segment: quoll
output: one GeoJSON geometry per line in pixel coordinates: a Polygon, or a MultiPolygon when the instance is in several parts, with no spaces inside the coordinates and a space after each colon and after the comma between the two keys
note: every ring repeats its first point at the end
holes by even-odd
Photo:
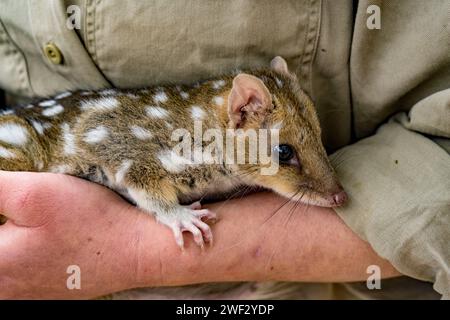
{"type": "Polygon", "coordinates": [[[321,129],[312,101],[301,89],[296,76],[290,72],[284,59],[276,56],[271,62],[270,68],[245,72],[235,72],[191,86],[164,86],[129,90],[107,89],[95,91],[64,92],[50,99],[2,111],[0,118],[0,169],[14,171],[34,171],[66,174],[84,178],[115,190],[148,214],[155,214],[156,220],[172,229],[177,245],[184,247],[183,231],[191,232],[196,243],[203,247],[205,242],[212,242],[212,232],[206,220],[216,218],[215,213],[202,208],[198,201],[204,194],[231,191],[239,186],[254,186],[270,189],[292,200],[322,206],[337,206],[345,203],[346,195],[336,178],[321,141],[321,129]],[[261,164],[193,163],[172,151],[178,142],[172,140],[172,132],[177,128],[184,128],[193,134],[195,121],[201,121],[204,129],[213,128],[225,133],[226,129],[240,129],[245,130],[276,127],[279,131],[279,144],[273,154],[279,161],[279,171],[274,175],[260,175],[261,164]]]}

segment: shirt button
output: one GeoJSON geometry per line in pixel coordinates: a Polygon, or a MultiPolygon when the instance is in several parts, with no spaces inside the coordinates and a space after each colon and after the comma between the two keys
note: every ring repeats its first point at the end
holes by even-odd
{"type": "Polygon", "coordinates": [[[62,64],[63,60],[63,56],[61,52],[57,46],[55,44],[51,43],[47,43],[44,47],[44,52],[47,58],[55,65],[62,64]]]}

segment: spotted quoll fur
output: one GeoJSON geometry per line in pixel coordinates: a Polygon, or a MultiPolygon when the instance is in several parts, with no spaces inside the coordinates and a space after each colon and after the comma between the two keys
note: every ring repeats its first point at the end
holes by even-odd
{"type": "MultiPolygon", "coordinates": [[[[113,189],[134,203],[145,212],[155,214],[158,221],[170,227],[173,231],[178,245],[183,246],[182,231],[192,232],[197,245],[212,241],[211,229],[204,221],[215,218],[214,213],[202,208],[198,202],[188,205],[180,204],[198,200],[207,192],[229,191],[239,185],[254,185],[270,188],[290,198],[302,188],[309,188],[309,199],[315,199],[335,181],[320,140],[320,130],[312,103],[300,89],[295,77],[288,73],[284,60],[273,61],[271,69],[230,74],[190,86],[168,86],[129,90],[107,89],[95,91],[64,92],[52,98],[27,105],[2,111],[0,119],[0,169],[14,171],[32,171],[61,173],[85,178],[113,189]],[[294,146],[299,154],[303,151],[313,153],[310,163],[303,161],[302,166],[282,167],[281,174],[285,177],[262,177],[255,173],[255,166],[226,165],[225,163],[193,165],[188,160],[173,153],[173,147],[180,141],[172,141],[171,134],[177,128],[187,129],[193,137],[194,121],[202,121],[203,129],[251,128],[278,126],[281,130],[281,138],[294,146]],[[234,100],[242,105],[233,106],[234,100]]],[[[303,200],[308,198],[303,191],[303,200]]]]}

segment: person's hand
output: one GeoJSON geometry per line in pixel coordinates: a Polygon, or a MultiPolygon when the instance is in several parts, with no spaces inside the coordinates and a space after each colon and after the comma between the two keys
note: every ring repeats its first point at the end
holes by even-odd
{"type": "Polygon", "coordinates": [[[380,258],[367,243],[358,238],[331,209],[299,205],[293,212],[291,203],[279,208],[286,200],[271,193],[262,193],[209,205],[219,216],[219,222],[213,226],[214,245],[203,251],[194,243],[190,235],[186,235],[186,247],[184,253],[178,248],[169,229],[156,223],[152,217],[139,211],[107,188],[70,176],[45,173],[16,173],[0,171],[0,212],[9,218],[8,222],[0,227],[0,298],[93,298],[110,293],[135,287],[184,285],[204,282],[281,280],[285,281],[330,282],[366,280],[366,267],[374,263],[381,268],[383,278],[400,275],[387,261],[380,258]],[[81,273],[81,289],[67,289],[68,266],[79,266],[81,273]]]}
{"type": "Polygon", "coordinates": [[[90,298],[135,286],[136,248],[139,242],[137,228],[141,220],[153,222],[149,216],[138,214],[137,210],[111,191],[103,187],[71,176],[46,173],[24,173],[0,172],[0,212],[8,218],[7,224],[0,226],[0,298],[90,298]],[[72,265],[80,267],[81,290],[69,290],[66,284],[73,271],[67,268],[72,265]]]}

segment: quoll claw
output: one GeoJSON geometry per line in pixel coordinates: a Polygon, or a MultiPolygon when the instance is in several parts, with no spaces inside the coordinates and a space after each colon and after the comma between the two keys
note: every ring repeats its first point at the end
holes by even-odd
{"type": "Polygon", "coordinates": [[[201,209],[200,203],[196,202],[189,206],[181,207],[173,214],[169,216],[161,217],[157,220],[170,227],[174,235],[175,240],[178,246],[184,251],[184,241],[183,232],[188,232],[192,234],[194,241],[200,248],[204,249],[205,243],[212,245],[213,239],[211,228],[205,221],[218,218],[215,213],[207,209],[201,209]]]}
{"type": "Polygon", "coordinates": [[[201,209],[202,206],[201,205],[200,201],[197,201],[193,203],[188,206],[189,208],[193,210],[197,210],[201,209]]]}
{"type": "Polygon", "coordinates": [[[202,221],[215,220],[217,220],[217,215],[213,212],[208,209],[203,209],[199,210],[195,210],[194,214],[197,217],[202,221]]]}

